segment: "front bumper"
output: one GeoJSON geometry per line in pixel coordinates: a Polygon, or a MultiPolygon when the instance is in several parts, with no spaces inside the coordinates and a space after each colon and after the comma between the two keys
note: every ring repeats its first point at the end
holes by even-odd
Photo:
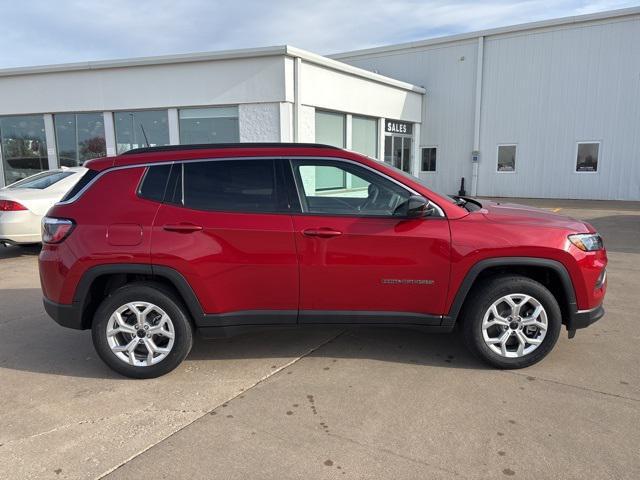
{"type": "Polygon", "coordinates": [[[73,304],[68,305],[55,303],[43,296],[43,301],[45,310],[50,317],[60,325],[68,328],[77,329],[85,329],[82,323],[81,309],[79,305],[73,304]]]}
{"type": "Polygon", "coordinates": [[[573,338],[577,329],[585,328],[594,323],[603,317],[605,312],[603,305],[602,304],[592,309],[576,311],[572,314],[567,323],[567,329],[569,332],[569,338],[573,338]]]}

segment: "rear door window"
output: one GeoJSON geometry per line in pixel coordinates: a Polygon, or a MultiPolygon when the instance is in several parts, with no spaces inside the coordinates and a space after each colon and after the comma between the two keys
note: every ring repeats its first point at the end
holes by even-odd
{"type": "Polygon", "coordinates": [[[288,211],[288,207],[284,190],[281,185],[281,175],[278,174],[276,161],[272,159],[238,159],[234,160],[215,160],[183,163],[183,185],[182,200],[184,207],[201,210],[274,213],[288,211]]]}

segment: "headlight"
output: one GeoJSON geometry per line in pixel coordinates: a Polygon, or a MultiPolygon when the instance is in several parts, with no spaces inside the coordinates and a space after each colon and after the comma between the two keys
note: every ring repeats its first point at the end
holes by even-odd
{"type": "Polygon", "coordinates": [[[569,235],[568,239],[569,239],[571,243],[581,250],[584,251],[594,251],[601,250],[604,248],[602,239],[599,234],[595,233],[588,234],[579,234],[569,235]]]}

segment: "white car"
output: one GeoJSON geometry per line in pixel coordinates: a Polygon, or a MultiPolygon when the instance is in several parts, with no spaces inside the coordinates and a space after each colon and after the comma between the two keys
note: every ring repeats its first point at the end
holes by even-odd
{"type": "Polygon", "coordinates": [[[64,168],[51,170],[33,175],[0,189],[0,244],[11,245],[41,243],[41,221],[49,209],[57,202],[77,183],[88,169],[82,167],[64,168]]]}

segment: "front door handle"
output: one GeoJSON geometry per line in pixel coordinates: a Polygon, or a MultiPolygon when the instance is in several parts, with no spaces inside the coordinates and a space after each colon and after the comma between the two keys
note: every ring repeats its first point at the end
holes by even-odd
{"type": "Polygon", "coordinates": [[[168,224],[163,226],[163,229],[166,231],[181,233],[191,233],[204,230],[202,226],[191,224],[184,223],[180,224],[168,224]]]}
{"type": "Polygon", "coordinates": [[[323,238],[329,238],[338,236],[342,234],[342,232],[334,229],[324,227],[322,228],[317,228],[307,229],[303,231],[303,234],[307,236],[313,236],[323,238]]]}

